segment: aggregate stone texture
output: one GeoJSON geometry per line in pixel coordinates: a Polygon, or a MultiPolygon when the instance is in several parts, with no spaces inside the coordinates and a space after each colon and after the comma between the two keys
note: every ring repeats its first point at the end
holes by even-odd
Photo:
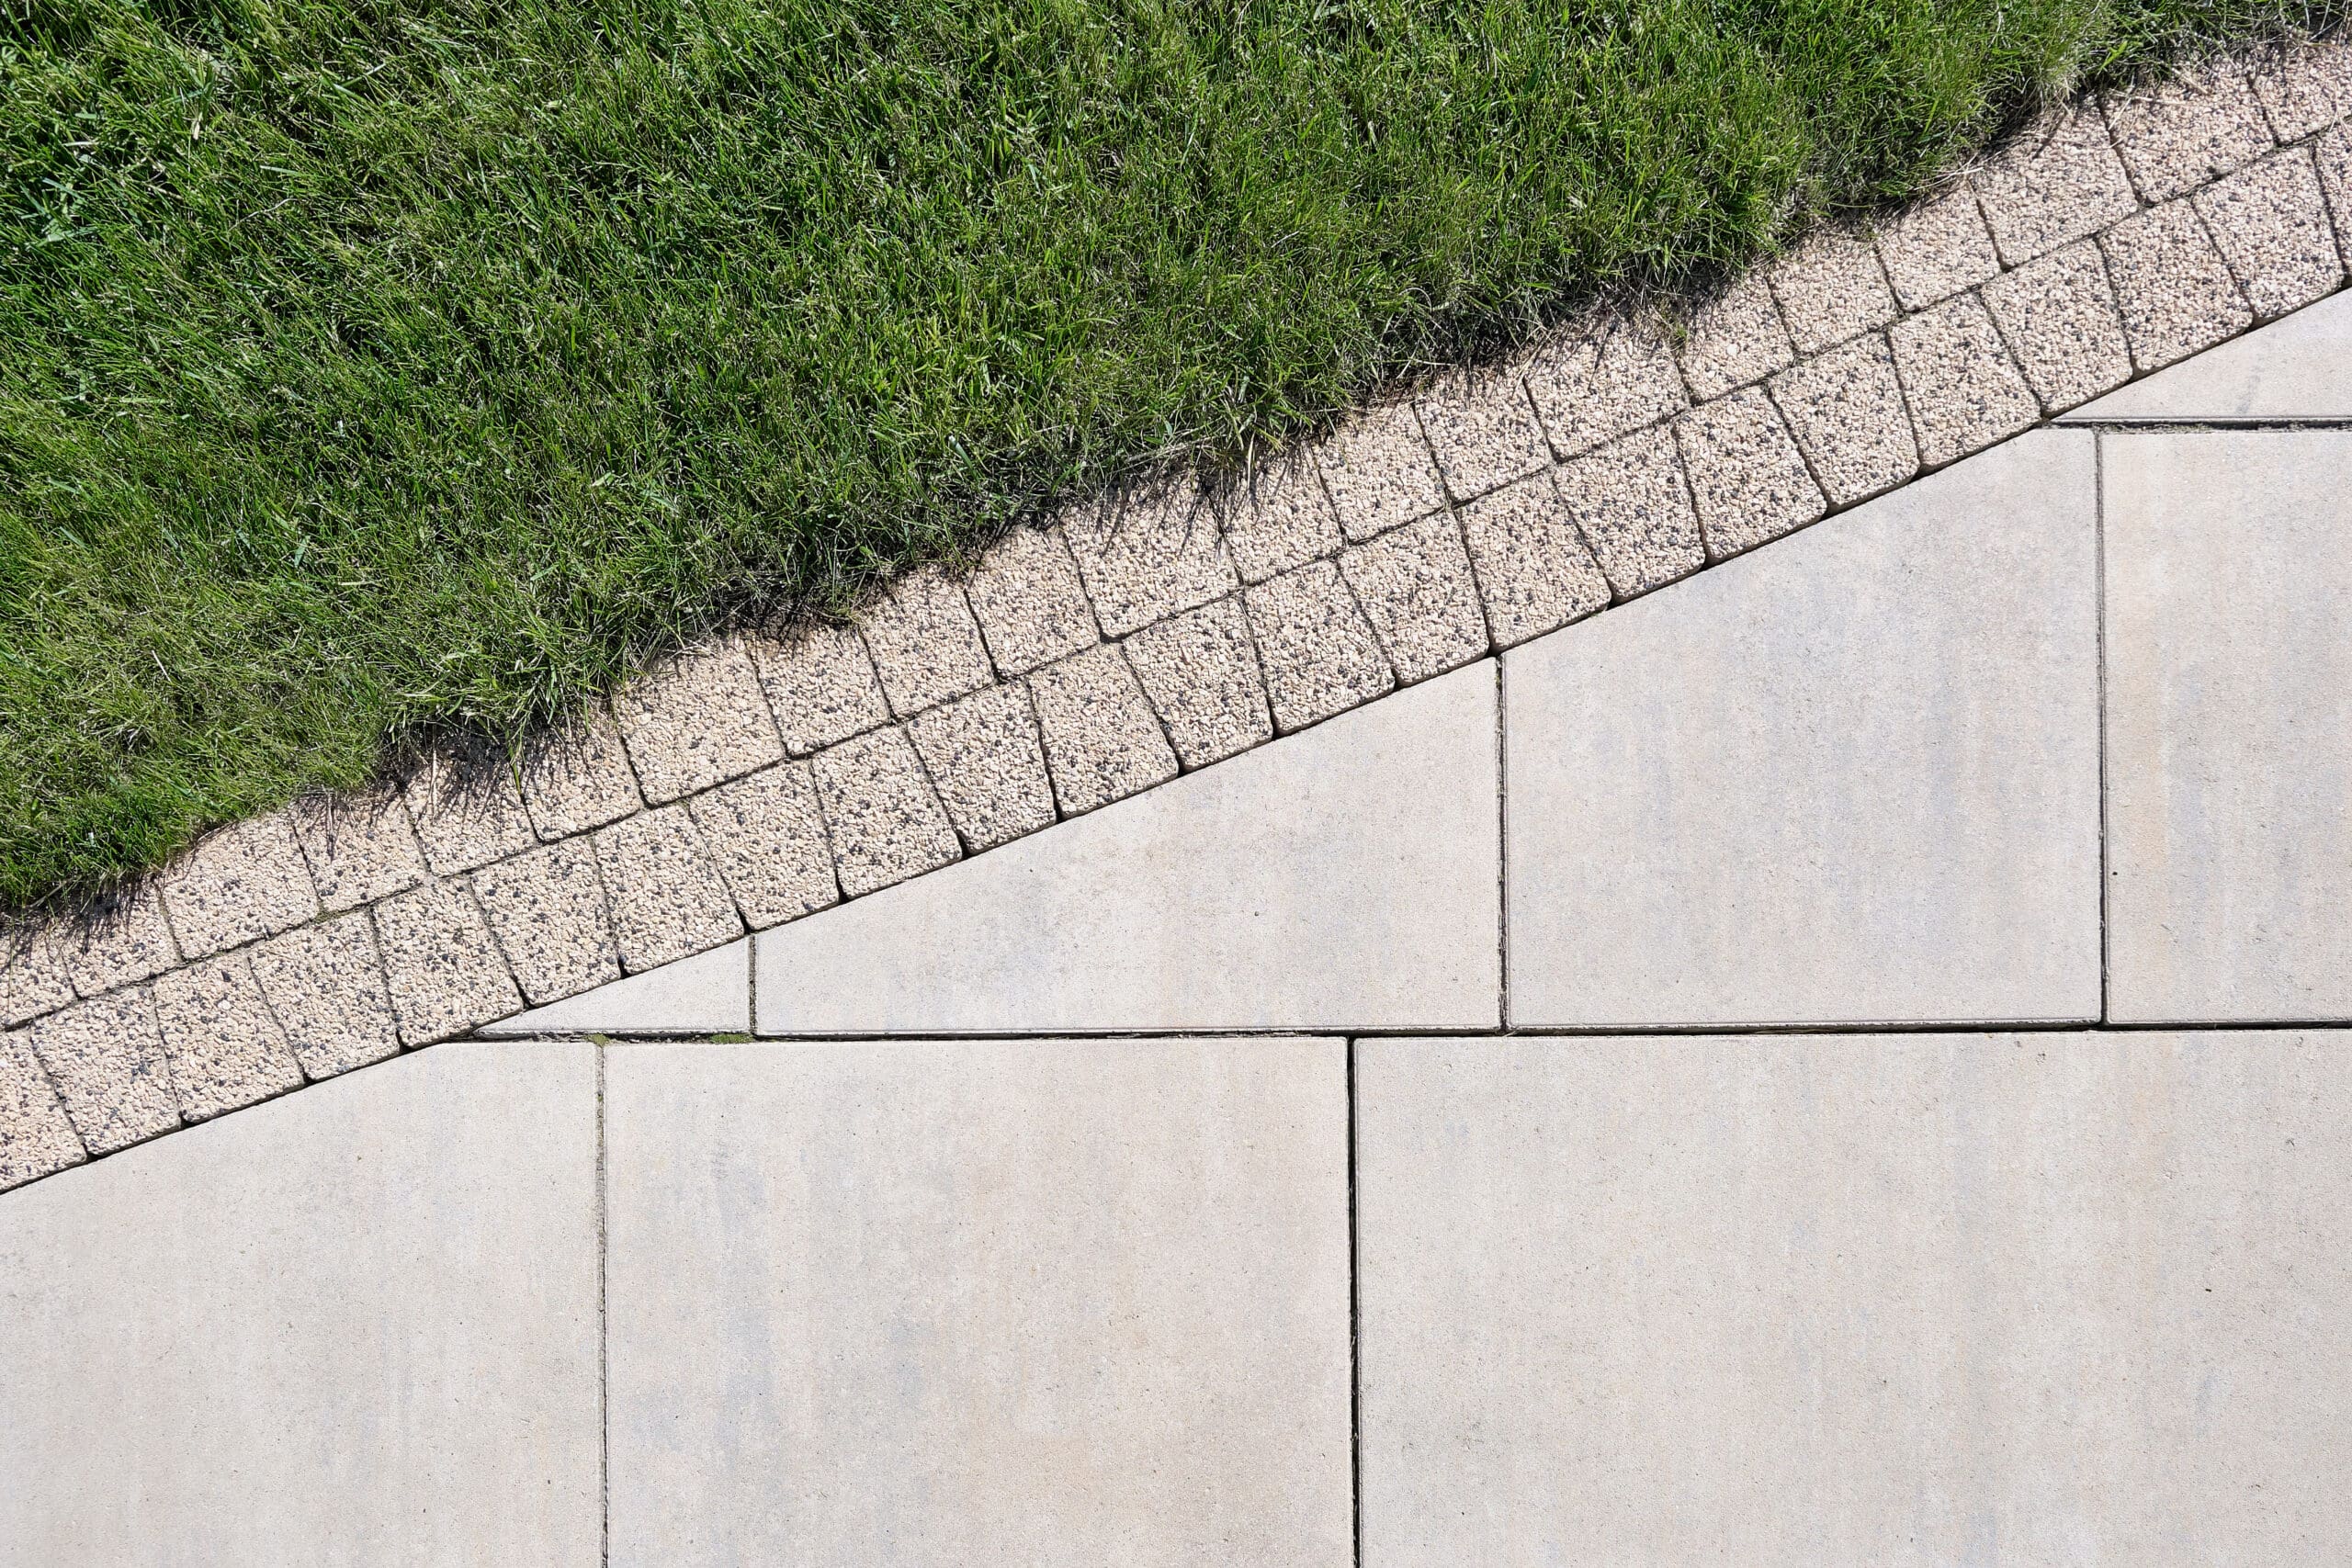
{"type": "Polygon", "coordinates": [[[1702,406],[1677,420],[1675,430],[1710,559],[1724,559],[1817,520],[1828,504],[1775,407],[1760,389],[1751,389],[1702,406]]]}
{"type": "Polygon", "coordinates": [[[180,961],[164,914],[158,886],[150,883],[98,899],[81,918],[62,924],[57,931],[58,951],[78,994],[92,998],[164,972],[180,961]]]}
{"type": "Polygon", "coordinates": [[[2314,301],[2343,285],[2345,268],[2311,152],[2296,147],[2220,181],[2195,194],[2194,203],[2259,320],[2270,320],[2314,301]]]}
{"type": "Polygon", "coordinates": [[[2169,365],[2247,328],[2254,318],[2190,201],[2183,199],[2147,210],[2104,232],[2100,237],[2136,368],[2143,372],[2169,365]]]}
{"type": "Polygon", "coordinates": [[[1316,460],[1347,539],[1361,541],[1438,510],[1444,502],[1436,469],[1410,403],[1397,401],[1363,411],[1343,424],[1314,451],[1316,460]]]}
{"type": "Polygon", "coordinates": [[[991,663],[961,587],[943,568],[933,565],[915,569],[894,581],[861,613],[860,623],[885,694],[895,714],[905,716],[984,686],[991,681],[991,663]]]}
{"type": "Polygon", "coordinates": [[[520,777],[526,806],[538,836],[547,841],[565,838],[615,821],[639,809],[641,802],[618,726],[605,709],[600,706],[552,737],[526,761],[520,777]]]}
{"type": "Polygon", "coordinates": [[[1913,412],[1922,462],[1932,467],[1943,465],[2027,429],[2039,416],[2039,405],[1980,299],[1966,294],[1898,323],[1890,333],[1894,363],[1913,412]]]}
{"type": "Polygon", "coordinates": [[[2045,412],[2054,414],[2075,407],[2131,378],[2132,371],[2130,351],[2103,259],[2094,241],[2086,240],[2042,256],[1985,285],[1983,299],[2045,412]]]}
{"type": "Polygon", "coordinates": [[[1792,363],[1795,355],[1763,273],[1751,271],[1695,312],[1678,358],[1691,393],[1699,400],[1709,400],[1760,379],[1792,363]]]}
{"type": "Polygon", "coordinates": [[[1227,546],[1243,583],[1257,583],[1336,552],[1343,538],[1337,513],[1325,492],[1311,454],[1296,450],[1284,453],[1259,468],[1238,488],[1225,513],[1227,546]]]}
{"type": "Polygon", "coordinates": [[[1979,203],[2004,264],[2013,266],[2092,233],[2132,212],[2139,204],[2097,107],[2085,104],[2050,111],[1973,175],[1979,203]]]}
{"type": "Polygon", "coordinates": [[[423,854],[397,791],[354,796],[315,796],[296,802],[289,813],[322,908],[330,912],[348,911],[417,885],[426,874],[423,854]]]}
{"type": "Polygon", "coordinates": [[[1878,230],[1875,237],[1880,257],[1895,295],[1905,310],[1919,310],[1996,276],[2001,265],[1973,191],[1964,184],[1899,214],[1878,230]]]}
{"type": "Polygon", "coordinates": [[[2240,167],[2272,147],[2273,140],[2241,62],[2225,58],[2192,65],[2168,80],[2145,84],[2107,95],[2102,104],[2119,152],[2142,198],[2151,203],[2165,201],[2240,167]]]}
{"type": "Polygon", "coordinates": [[[2345,290],[2274,322],[2112,391],[2067,416],[2070,422],[2195,423],[2253,421],[2268,423],[2352,422],[2352,379],[2342,373],[2352,361],[2352,290],[2345,290]]]}
{"type": "Polygon", "coordinates": [[[2337,229],[2340,245],[2348,263],[2352,263],[2352,124],[2340,125],[2313,145],[2323,186],[2337,229]]]}
{"type": "Polygon", "coordinates": [[[537,840],[514,774],[500,759],[483,758],[463,768],[446,756],[435,755],[409,778],[401,795],[430,868],[440,876],[459,874],[531,848],[537,840]]]}
{"type": "Polygon", "coordinates": [[[243,953],[184,967],[158,979],[153,987],[153,1004],[179,1111],[187,1122],[197,1122],[300,1086],[305,1079],[243,953]]]}
{"type": "Polygon", "coordinates": [[[887,723],[890,716],[866,646],[854,628],[832,624],[806,622],[778,637],[746,639],[765,694],[789,756],[806,756],[887,723]]]}
{"type": "Polygon", "coordinates": [[[1550,473],[1541,473],[1467,504],[1459,514],[1464,540],[1496,646],[1510,647],[1605,608],[1611,599],[1608,582],[1585,545],[1550,473]]]}
{"type": "Polygon", "coordinates": [[[1547,467],[1551,455],[1525,390],[1515,374],[1506,370],[1450,375],[1436,381],[1415,398],[1415,408],[1448,491],[1458,501],[1472,498],[1547,467]]]}
{"type": "Polygon", "coordinates": [[[673,806],[642,814],[607,827],[594,837],[595,858],[611,908],[613,928],[622,968],[632,975],[736,939],[744,930],[727,888],[703,849],[685,807],[673,806]]]}
{"type": "Polygon", "coordinates": [[[1249,590],[1244,596],[1246,614],[1262,660],[1275,730],[1287,734],[1375,698],[1395,687],[1395,677],[1371,627],[1334,562],[1320,560],[1249,590]]]}
{"type": "Polygon", "coordinates": [[[1017,527],[989,547],[964,586],[996,670],[1006,677],[1013,677],[1097,643],[1101,637],[1066,537],[1058,528],[1017,527]]]}
{"type": "Polygon", "coordinates": [[[149,988],[141,987],[87,1000],[35,1021],[22,1033],[47,1074],[85,1146],[93,1155],[110,1153],[178,1126],[180,1119],[149,988]]]}
{"type": "Polygon", "coordinates": [[[833,859],[809,764],[800,761],[761,772],[690,800],[687,808],[707,850],[727,885],[745,922],[754,930],[797,918],[840,901],[833,859]]]}
{"type": "Polygon", "coordinates": [[[0,1033],[0,1192],[84,1161],[86,1156],[60,1100],[22,1033],[0,1033]]]}
{"type": "Polygon", "coordinates": [[[1910,422],[1885,336],[1876,333],[1794,366],[1770,381],[1771,394],[1831,503],[1849,505],[1905,482],[1917,472],[1919,462],[1910,422]]]}
{"type": "Polygon", "coordinates": [[[750,658],[735,638],[720,638],[692,650],[623,689],[614,700],[616,716],[647,801],[657,806],[780,761],[784,750],[750,658]]]}
{"type": "Polygon", "coordinates": [[[162,874],[162,895],[183,955],[191,961],[300,924],[320,913],[320,903],[294,831],[291,814],[278,811],[224,828],[207,837],[162,874]]]}
{"type": "Polygon", "coordinates": [[[368,914],[356,911],[283,933],[251,949],[253,971],[298,1063],[310,1079],[322,1079],[398,1054],[397,1031],[368,914]]]}
{"type": "Polygon", "coordinates": [[[1272,730],[1264,685],[1238,595],[1210,604],[1132,635],[1125,644],[1127,657],[1183,766],[1197,767],[1219,761],[1272,738],[1272,730]]]}
{"type": "Polygon", "coordinates": [[[1899,311],[1874,250],[1867,238],[1831,231],[1813,237],[1765,273],[1798,354],[1813,355],[1891,322],[1899,311]]]}
{"type": "Polygon", "coordinates": [[[1611,312],[1556,335],[1538,347],[1526,363],[1525,382],[1556,455],[1564,460],[1665,419],[1689,406],[1690,399],[1671,348],[1651,317],[1611,312]]]}
{"type": "Polygon", "coordinates": [[[620,977],[621,970],[595,854],[586,838],[561,841],[476,872],[472,889],[526,1001],[542,1004],[620,977]]]}
{"type": "Polygon", "coordinates": [[[1238,586],[1238,580],[1226,553],[1212,498],[1181,480],[1162,491],[1136,493],[1081,504],[1069,510],[1063,521],[1070,547],[1103,632],[1114,637],[1216,598],[1238,586]]]}
{"type": "Polygon", "coordinates": [[[1056,799],[1064,814],[1076,816],[1164,782],[1178,773],[1178,761],[1120,649],[1105,645],[1040,671],[1031,678],[1031,689],[1056,799]]]}
{"type": "Polygon", "coordinates": [[[1037,726],[1025,687],[1016,682],[987,689],[919,716],[910,727],[915,747],[967,852],[978,852],[1049,826],[1055,819],[1054,803],[1037,726]]]}
{"type": "Polygon", "coordinates": [[[1453,517],[1440,514],[1345,551],[1340,567],[1401,683],[1410,683],[1457,667],[1487,652],[1490,641],[1459,526],[1453,517]]]}
{"type": "Polygon", "coordinates": [[[945,864],[960,856],[957,838],[904,731],[892,728],[857,738],[817,755],[812,775],[829,832],[840,887],[844,896],[854,897],[945,864]]]}
{"type": "Polygon", "coordinates": [[[2333,41],[2316,44],[2300,39],[2256,57],[2250,72],[2252,87],[2280,142],[2297,141],[2352,114],[2352,35],[2340,33],[2333,41]]]}
{"type": "Polygon", "coordinates": [[[58,933],[46,926],[28,921],[17,925],[0,925],[0,1028],[9,1027],[71,1003],[74,995],[57,948],[58,933]]]}
{"type": "Polygon", "coordinates": [[[1701,532],[1671,430],[1640,432],[1564,467],[1557,482],[1616,597],[1628,600],[1689,574],[1706,564],[1701,532]]]}
{"type": "Polygon", "coordinates": [[[481,912],[467,889],[453,884],[435,882],[377,905],[373,912],[389,991],[402,1043],[413,1047],[447,1039],[520,1010],[524,1001],[500,955],[481,912]]]}

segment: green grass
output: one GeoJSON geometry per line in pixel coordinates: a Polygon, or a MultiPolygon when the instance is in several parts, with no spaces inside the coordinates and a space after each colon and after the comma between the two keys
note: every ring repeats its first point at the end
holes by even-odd
{"type": "Polygon", "coordinates": [[[2248,0],[1630,0],[1613,6],[1506,0],[702,0],[0,1],[0,906],[77,893],[152,865],[209,824],[370,776],[401,744],[448,725],[508,739],[668,645],[764,606],[839,597],[895,561],[948,552],[1065,494],[1177,453],[1220,461],[1308,430],[1382,379],[1495,348],[1599,288],[1686,283],[1750,257],[1815,216],[1897,197],[2052,90],[2210,39],[2246,39],[2313,16],[2248,0]]]}

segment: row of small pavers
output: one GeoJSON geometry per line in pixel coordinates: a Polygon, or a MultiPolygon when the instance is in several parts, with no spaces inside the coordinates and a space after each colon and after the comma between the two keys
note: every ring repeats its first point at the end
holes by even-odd
{"type": "Polygon", "coordinates": [[[904,576],[851,627],[815,625],[707,644],[633,688],[521,769],[457,781],[435,766],[373,800],[311,802],[220,831],[98,919],[16,932],[1,992],[0,1188],[715,946],[1031,833],[1638,595],[1896,486],[2342,286],[2352,231],[2352,52],[2336,43],[2255,62],[2213,62],[2171,84],[2052,114],[1972,176],[1869,235],[1824,233],[1701,309],[1678,344],[1644,315],[1596,317],[1499,371],[1453,377],[1376,409],[1217,506],[1185,493],[1096,502],[1001,542],[965,577],[930,567],[904,576]]]}

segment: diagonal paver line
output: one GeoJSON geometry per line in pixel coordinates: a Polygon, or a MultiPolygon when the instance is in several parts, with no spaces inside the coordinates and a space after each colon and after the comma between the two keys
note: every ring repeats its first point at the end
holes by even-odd
{"type": "Polygon", "coordinates": [[[1677,337],[1650,317],[1600,312],[1504,364],[1373,408],[1214,509],[1180,496],[1087,502],[1054,525],[1005,538],[964,579],[927,568],[892,586],[854,629],[821,626],[713,639],[621,694],[523,771],[454,786],[441,764],[368,801],[309,803],[220,830],[97,919],[0,930],[0,1190],[390,1054],[432,1043],[936,869],[1545,633],[1850,507],[2342,288],[2352,250],[2352,39],[2196,66],[2189,80],[2054,109],[1963,178],[1869,232],[1824,232],[1736,283],[1677,337]]]}

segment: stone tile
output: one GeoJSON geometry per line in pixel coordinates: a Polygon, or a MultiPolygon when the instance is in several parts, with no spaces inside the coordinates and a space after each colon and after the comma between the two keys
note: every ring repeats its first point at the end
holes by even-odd
{"type": "Polygon", "coordinates": [[[1264,685],[1238,595],[1216,602],[1133,635],[1124,645],[1128,660],[1184,767],[1208,765],[1272,737],[1264,685]]]}
{"type": "Polygon", "coordinates": [[[2341,31],[2324,44],[2299,39],[2256,56],[2250,72],[2252,88],[2279,141],[2296,141],[2352,115],[2352,35],[2341,31]]]}
{"type": "Polygon", "coordinates": [[[1495,672],[1484,662],[895,890],[761,935],[755,944],[760,1031],[780,1034],[1494,1027],[1498,1010],[1495,672]]]}
{"type": "Polygon", "coordinates": [[[499,954],[480,910],[463,886],[432,884],[377,905],[372,911],[390,994],[402,1043],[415,1047],[452,1037],[518,1010],[525,1003],[499,954]]]}
{"type": "Polygon", "coordinates": [[[1506,655],[1510,1022],[1521,1028],[2090,1020],[2099,1014],[2098,647],[2094,442],[2086,432],[2032,434],[1634,606],[1506,655]]]}
{"type": "Polygon", "coordinates": [[[990,688],[922,716],[909,727],[912,741],[967,852],[977,852],[1050,825],[1055,819],[1054,803],[1038,732],[1025,687],[1017,682],[990,688]]]}
{"type": "Polygon", "coordinates": [[[2352,1516],[2334,1481],[2352,1348],[2352,1294],[2330,1288],[2352,1238],[2352,1130],[2342,1116],[2352,1040],[2321,1033],[2198,1038],[2092,1034],[1361,1041],[1355,1065],[1363,1564],[1728,1562],[1768,1568],[1851,1562],[1916,1568],[1979,1559],[2175,1565],[2330,1560],[2352,1550],[2352,1516]]]}
{"type": "Polygon", "coordinates": [[[1605,608],[1611,598],[1608,582],[1585,545],[1550,473],[1544,472],[1466,505],[1459,515],[1468,552],[1496,645],[1509,647],[1605,608]]]}
{"type": "Polygon", "coordinates": [[[1265,463],[1239,485],[1226,515],[1226,543],[1242,582],[1256,583],[1336,552],[1343,540],[1338,516],[1323,489],[1311,454],[1302,449],[1281,454],[1265,463]]]}
{"type": "Polygon", "coordinates": [[[0,921],[0,1028],[12,1026],[62,1007],[75,998],[58,945],[61,934],[45,923],[0,921]]]}
{"type": "Polygon", "coordinates": [[[402,798],[428,864],[437,875],[456,874],[530,848],[537,841],[514,772],[499,759],[484,757],[461,762],[444,754],[428,756],[404,784],[402,798]]]}
{"type": "Polygon", "coordinates": [[[351,1076],[12,1195],[0,1207],[0,1473],[40,1482],[0,1489],[0,1557],[26,1564],[585,1563],[600,1556],[595,1077],[588,1046],[451,1045],[351,1076]]]}
{"type": "Polygon", "coordinates": [[[1818,233],[1767,270],[1767,278],[1798,354],[1812,355],[1890,323],[1898,313],[1896,304],[1869,239],[1834,231],[1818,233]]]}
{"type": "Polygon", "coordinates": [[[2173,77],[2106,95],[2102,103],[2120,154],[2143,200],[2163,202],[2240,167],[2270,149],[2274,142],[2241,63],[2233,57],[2189,65],[2173,77]]]}
{"type": "Polygon", "coordinates": [[[664,1036],[747,1033],[751,1030],[750,939],[745,939],[601,986],[595,989],[487,1025],[481,1033],[492,1038],[587,1034],[664,1036]]]}
{"type": "Polygon", "coordinates": [[[2182,199],[2145,212],[2099,236],[2136,366],[2142,372],[2166,366],[2245,330],[2254,321],[2221,255],[2189,202],[2182,199]]]}
{"type": "Polygon", "coordinates": [[[112,993],[48,1015],[20,1032],[45,1070],[78,1134],[92,1155],[108,1154],[181,1125],[167,1061],[157,1030],[153,997],[144,987],[112,993]]]}
{"type": "Polygon", "coordinates": [[[209,834],[166,869],[158,881],[181,953],[192,960],[298,925],[320,913],[320,902],[294,832],[289,813],[281,811],[235,823],[209,834]]]}
{"type": "Polygon", "coordinates": [[[2005,265],[2013,266],[2089,235],[2133,211],[2138,204],[2098,111],[2085,106],[2048,113],[1993,156],[1973,178],[1980,207],[2005,265]]]}
{"type": "Polygon", "coordinates": [[[955,833],[903,730],[894,728],[854,739],[820,754],[814,761],[814,783],[828,828],[839,886],[845,896],[854,897],[944,865],[961,854],[955,833]]]}
{"type": "Polygon", "coordinates": [[[1677,421],[1674,429],[1710,558],[1724,559],[1819,519],[1827,504],[1773,404],[1760,389],[1750,389],[1698,408],[1677,421]]]}
{"type": "Polygon", "coordinates": [[[1982,297],[2045,412],[2059,413],[2123,382],[2132,374],[2129,348],[2103,262],[2095,242],[2084,241],[2040,258],[1987,284],[1982,297]]]}
{"type": "Polygon", "coordinates": [[[346,911],[414,886],[425,877],[424,859],[399,795],[385,792],[360,796],[316,796],[295,803],[289,815],[322,908],[330,912],[346,911]]]}
{"type": "Polygon", "coordinates": [[[153,1005],[181,1116],[192,1123],[301,1086],[304,1077],[243,953],[181,968],[158,979],[153,988],[153,1005]]]}
{"type": "Polygon", "coordinates": [[[1705,564],[1701,532],[1670,429],[1639,433],[1564,467],[1557,480],[1562,493],[1617,598],[1629,599],[1690,573],[1705,564]]]}
{"type": "Polygon", "coordinates": [[[791,763],[754,774],[688,802],[689,814],[746,923],[754,930],[793,919],[840,900],[831,852],[809,764],[791,763]]]}
{"type": "Polygon", "coordinates": [[[1771,379],[1771,395],[1832,505],[1849,505],[1908,480],[1919,467],[1912,428],[1885,336],[1874,333],[1793,367],[1771,379]]]}
{"type": "Polygon", "coordinates": [[[1057,801],[1065,815],[1078,815],[1163,782],[1178,773],[1177,760],[1119,649],[1105,646],[1045,669],[1032,677],[1031,689],[1057,801]]]}
{"type": "Polygon", "coordinates": [[[2329,132],[2314,144],[2313,151],[2323,186],[2334,216],[2341,249],[2348,264],[2352,262],[2352,124],[2345,124],[2329,132]]]}
{"type": "Polygon", "coordinates": [[[1102,630],[1115,637],[1219,596],[1239,584],[1225,551],[1215,509],[1208,498],[1181,481],[1166,493],[1106,499],[1071,508],[1064,520],[1069,544],[1102,630]]]}
{"type": "Polygon", "coordinates": [[[526,1001],[542,1004],[620,977],[618,954],[594,852],[585,839],[557,843],[483,869],[473,877],[473,892],[526,1001]]]}
{"type": "Polygon", "coordinates": [[[2341,287],[2346,273],[2310,152],[2300,148],[2282,152],[2198,192],[2193,201],[2259,320],[2269,320],[2306,305],[2341,287]]]}
{"type": "Polygon", "coordinates": [[[1316,460],[1346,537],[1360,541],[1438,510],[1444,503],[1434,463],[1410,404],[1396,402],[1360,412],[1313,448],[1316,460]]]}
{"type": "Polygon", "coordinates": [[[2114,392],[2078,411],[2075,419],[2125,421],[2326,419],[2352,418],[2352,378],[2343,375],[2343,366],[2352,362],[2352,293],[2341,293],[2274,323],[2259,328],[2114,392]]]}
{"type": "Polygon", "coordinates": [[[1340,558],[1341,570],[1402,683],[1410,683],[1476,659],[1488,649],[1488,635],[1459,527],[1451,517],[1441,515],[1401,528],[1367,544],[1350,548],[1340,558]]]}
{"type": "Polygon", "coordinates": [[[2040,418],[2040,405],[2010,355],[1983,302],[1972,293],[1900,321],[1890,333],[1895,367],[1913,413],[1921,460],[1930,467],[1946,464],[2027,429],[2040,418]]]}
{"type": "Polygon", "coordinates": [[[1696,311],[1679,357],[1681,370],[1693,396],[1703,401],[1759,379],[1791,364],[1794,356],[1789,335],[1778,313],[1768,285],[1760,272],[1749,272],[1696,311]]]}
{"type": "Polygon", "coordinates": [[[613,1562],[686,1564],[761,1562],[1348,1564],[1351,1545],[1345,1047],[1333,1040],[844,1043],[634,1046],[608,1056],[613,1562]]]}
{"type": "Polygon", "coordinates": [[[1396,681],[1370,626],[1333,562],[1318,561],[1246,592],[1245,609],[1266,676],[1272,720],[1277,730],[1285,734],[1327,718],[1390,691],[1396,681]]]}
{"type": "Polygon", "coordinates": [[[85,1161],[86,1154],[46,1075],[21,1032],[0,1033],[0,1192],[85,1161]]]}
{"type": "Polygon", "coordinates": [[[728,890],[703,847],[684,807],[674,806],[647,812],[613,825],[596,834],[594,844],[623,970],[634,974],[740,938],[745,930],[728,890]]]}
{"type": "Polygon", "coordinates": [[[889,715],[869,653],[853,627],[804,621],[775,638],[747,638],[745,642],[789,756],[798,758],[854,737],[888,721],[889,715]]]}
{"type": "Polygon", "coordinates": [[[711,638],[623,689],[614,700],[615,716],[646,799],[660,805],[776,762],[784,749],[750,657],[734,638],[711,638]]]}
{"type": "Polygon", "coordinates": [[[160,974],[179,962],[156,885],[151,881],[98,899],[57,931],[59,953],[79,995],[95,997],[160,974]]]}
{"type": "Polygon", "coordinates": [[[919,568],[897,577],[861,613],[860,625],[887,698],[897,715],[909,715],[987,685],[992,678],[990,660],[960,585],[936,565],[919,568]]]}
{"type": "Polygon", "coordinates": [[[640,798],[617,724],[601,705],[567,728],[537,745],[521,771],[521,786],[536,831],[542,840],[552,840],[584,832],[633,813],[640,808],[640,798]]]}
{"type": "Polygon", "coordinates": [[[1525,382],[1555,453],[1565,459],[1668,418],[1689,405],[1689,397],[1670,348],[1650,317],[1610,314],[1588,321],[1539,345],[1525,366],[1525,382]]]}
{"type": "Polygon", "coordinates": [[[2000,265],[1973,190],[1963,185],[1918,204],[1892,219],[1874,235],[1879,255],[1896,298],[1905,310],[1917,310],[1995,276],[2000,265]]]}
{"type": "Polygon", "coordinates": [[[1447,489],[1457,501],[1476,496],[1545,468],[1552,458],[1527,393],[1514,374],[1455,374],[1434,381],[1416,397],[1414,406],[1447,489]]]}
{"type": "Polygon", "coordinates": [[[2341,431],[2135,434],[2106,437],[2109,1010],[2117,1021],[2296,1020],[2352,1017],[2352,924],[2345,919],[2352,866],[2352,650],[2341,632],[2352,616],[2352,546],[2343,524],[2346,493],[2352,491],[2352,444],[2341,431]]]}
{"type": "Polygon", "coordinates": [[[369,919],[364,912],[355,912],[289,931],[255,946],[250,954],[254,976],[285,1033],[288,1045],[307,1077],[319,1080],[398,1054],[397,1031],[369,919]]]}
{"type": "Polygon", "coordinates": [[[991,547],[964,586],[996,669],[1005,676],[1015,676],[1099,642],[1100,634],[1068,542],[1059,528],[1017,527],[991,547]]]}

